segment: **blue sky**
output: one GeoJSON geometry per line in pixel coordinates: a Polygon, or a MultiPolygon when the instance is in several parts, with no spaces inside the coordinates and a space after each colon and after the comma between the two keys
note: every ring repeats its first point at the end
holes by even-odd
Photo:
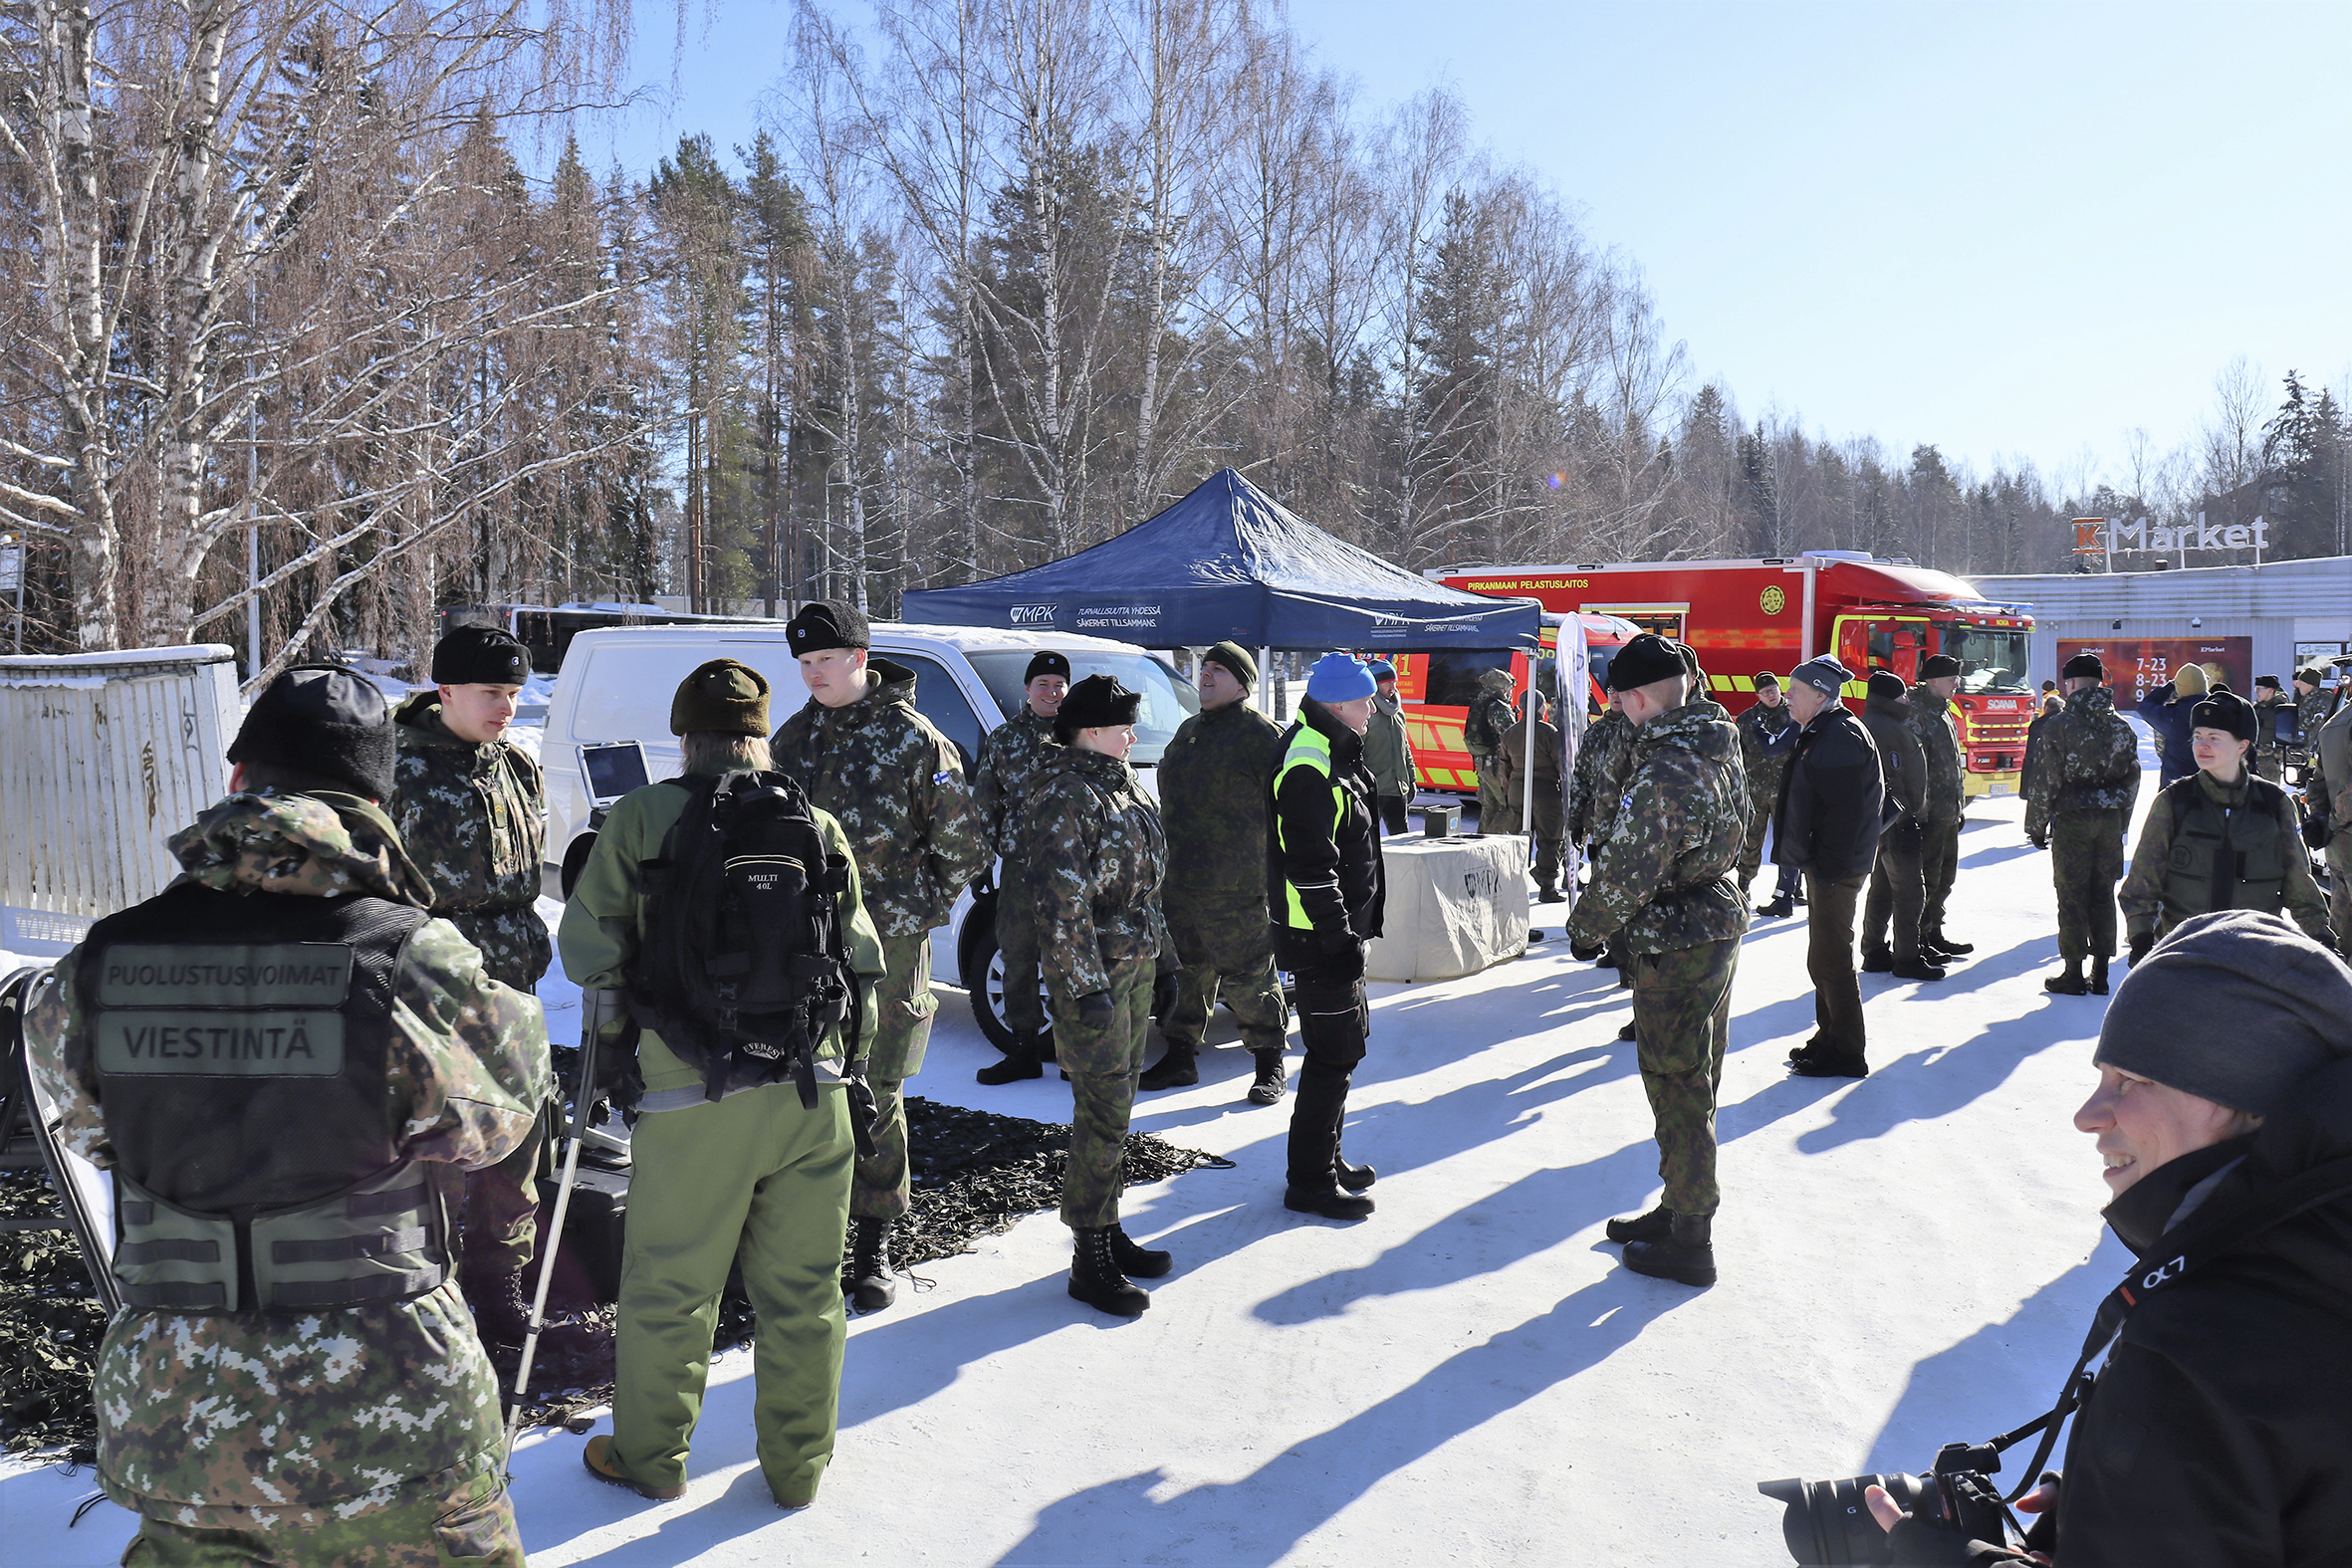
{"type": "MultiPolygon", "coordinates": [[[[2272,381],[2290,367],[2344,391],[2352,356],[2352,4],[1534,4],[1291,0],[1292,26],[1376,109],[1442,81],[1460,94],[1494,158],[1529,167],[1582,210],[1587,236],[1644,268],[1671,336],[1687,340],[1696,375],[1724,379],[1750,419],[1774,407],[1829,435],[1873,434],[1899,452],[1923,440],[1981,468],[2013,456],[2070,478],[2089,454],[2112,474],[2128,427],[2145,426],[2160,450],[2192,436],[2223,364],[2242,353],[2272,381]]],[[[639,77],[666,103],[585,136],[592,161],[645,168],[685,130],[708,129],[723,148],[751,138],[758,97],[782,69],[787,8],[758,0],[692,1],[671,101],[674,11],[644,6],[639,77]]]]}

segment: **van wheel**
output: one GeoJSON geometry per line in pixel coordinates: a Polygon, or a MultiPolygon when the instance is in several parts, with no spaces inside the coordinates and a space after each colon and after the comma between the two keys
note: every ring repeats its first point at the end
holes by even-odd
{"type": "Polygon", "coordinates": [[[568,902],[596,840],[595,833],[586,833],[575,839],[566,852],[561,871],[560,884],[562,898],[568,902]]]}
{"type": "Polygon", "coordinates": [[[963,968],[973,1014],[984,1036],[1001,1052],[1011,1053],[1015,1039],[1004,1013],[1005,971],[1004,959],[993,932],[993,917],[988,928],[975,932],[966,947],[963,968]]]}

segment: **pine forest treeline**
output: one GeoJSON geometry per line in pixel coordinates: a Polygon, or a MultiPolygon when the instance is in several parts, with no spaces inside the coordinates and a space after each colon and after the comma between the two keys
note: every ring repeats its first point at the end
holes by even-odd
{"type": "Polygon", "coordinates": [[[686,599],[698,608],[775,610],[826,593],[890,614],[904,589],[1014,570],[1109,539],[1228,464],[1331,532],[1415,569],[1444,562],[1638,560],[1855,549],[1965,573],[2066,569],[2075,515],[2272,522],[2273,558],[2344,550],[2348,421],[2335,395],[2292,373],[2276,394],[2241,363],[2223,372],[2208,428],[2170,453],[2134,432],[2121,480],[2047,475],[2022,462],[1972,473],[1925,444],[1903,454],[1741,411],[1730,387],[1697,379],[1633,263],[1582,233],[1564,196],[1482,153],[1462,104],[1439,91],[1390,107],[1363,103],[1267,13],[1235,0],[896,0],[865,32],[803,0],[760,135],[737,148],[688,132],[646,177],[593,173],[565,131],[580,112],[610,101],[631,25],[624,0],[522,9],[485,0],[382,1],[362,14],[319,0],[0,0],[0,525],[25,540],[28,649],[239,640],[257,574],[269,668],[333,647],[414,662],[450,602],[686,599]]]}

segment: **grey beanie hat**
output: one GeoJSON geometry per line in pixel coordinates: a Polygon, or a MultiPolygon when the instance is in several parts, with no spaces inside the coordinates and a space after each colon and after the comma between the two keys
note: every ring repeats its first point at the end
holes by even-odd
{"type": "Polygon", "coordinates": [[[2234,1109],[2269,1116],[2291,1104],[2296,1084],[2324,1065],[2352,1054],[2352,970],[2279,916],[2236,908],[2185,920],[2135,967],[2113,995],[2093,1059],[2234,1109]]]}
{"type": "Polygon", "coordinates": [[[1826,695],[1834,697],[1839,695],[1844,685],[1854,678],[1852,673],[1833,656],[1821,655],[1798,665],[1791,671],[1789,679],[1792,684],[1801,682],[1826,695]]]}

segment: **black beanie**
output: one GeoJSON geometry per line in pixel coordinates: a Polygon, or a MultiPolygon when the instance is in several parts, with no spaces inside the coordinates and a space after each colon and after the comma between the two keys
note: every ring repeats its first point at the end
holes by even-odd
{"type": "Polygon", "coordinates": [[[430,675],[436,685],[501,684],[524,685],[533,671],[528,647],[501,629],[460,625],[441,638],[433,650],[430,675]]]}
{"type": "Polygon", "coordinates": [[[1867,696],[1872,699],[1891,700],[1900,700],[1906,697],[1909,688],[1900,676],[1891,671],[1884,669],[1871,672],[1867,685],[1867,696]]]}
{"type": "Polygon", "coordinates": [[[1141,694],[1124,687],[1114,676],[1095,673],[1071,687],[1054,719],[1058,737],[1066,746],[1081,729],[1132,724],[1136,719],[1142,698],[1141,694]]]}
{"type": "Polygon", "coordinates": [[[2251,742],[2256,738],[2257,723],[2253,707],[2237,695],[2225,690],[2212,694],[2195,706],[2192,716],[2192,728],[2209,728],[2226,731],[2238,739],[2251,742]]]}
{"type": "Polygon", "coordinates": [[[673,735],[702,732],[746,735],[765,738],[769,735],[769,683],[759,671],[734,659],[723,658],[705,662],[684,679],[674,694],[670,722],[673,735]]]}
{"type": "Polygon", "coordinates": [[[2089,678],[2103,681],[2105,677],[2103,662],[2095,653],[2081,652],[2067,660],[2060,672],[2062,679],[2089,678]]]}
{"type": "Polygon", "coordinates": [[[293,666],[276,677],[254,702],[226,756],[232,764],[257,763],[330,780],[349,786],[352,792],[381,802],[393,795],[396,744],[388,707],[380,690],[361,673],[338,663],[293,666]]]}
{"type": "Polygon", "coordinates": [[[853,605],[841,601],[820,600],[805,605],[787,624],[788,643],[795,656],[837,648],[864,649],[870,647],[870,633],[866,616],[853,605]]]}
{"type": "Polygon", "coordinates": [[[1921,680],[1958,676],[1962,674],[1961,664],[1958,658],[1948,654],[1938,654],[1929,657],[1919,663],[1918,674],[1921,680]]]}
{"type": "Polygon", "coordinates": [[[1653,633],[1643,633],[1627,641],[1610,660],[1608,678],[1610,690],[1619,692],[1641,688],[1661,681],[1687,676],[1691,673],[1679,645],[1653,633]]]}
{"type": "Polygon", "coordinates": [[[1027,666],[1024,677],[1024,686],[1042,676],[1057,675],[1067,681],[1071,676],[1071,667],[1065,655],[1054,650],[1042,650],[1035,655],[1027,666]]]}

